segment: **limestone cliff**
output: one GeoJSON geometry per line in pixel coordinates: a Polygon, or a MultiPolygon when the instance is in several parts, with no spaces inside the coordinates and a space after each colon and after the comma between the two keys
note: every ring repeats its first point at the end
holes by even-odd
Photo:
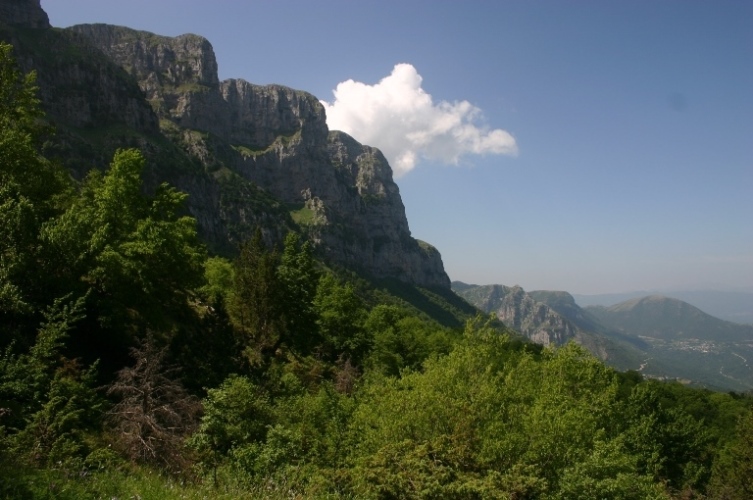
{"type": "MultiPolygon", "coordinates": [[[[438,250],[411,237],[400,194],[387,161],[377,149],[362,145],[344,133],[328,131],[323,107],[313,95],[278,85],[258,86],[237,78],[219,82],[216,59],[210,42],[197,35],[165,37],[121,27],[97,24],[76,26],[65,30],[47,29],[44,35],[10,32],[9,38],[21,48],[24,69],[37,69],[45,107],[55,122],[74,137],[97,137],[98,143],[89,149],[136,145],[152,153],[152,180],[166,180],[189,193],[189,210],[198,220],[202,233],[216,248],[229,248],[249,235],[255,225],[264,225],[273,240],[293,225],[309,236],[329,262],[382,278],[395,278],[421,286],[450,287],[438,250]]],[[[94,161],[103,168],[104,153],[94,161]]],[[[19,3],[34,4],[34,0],[19,3]]]]}
{"type": "Polygon", "coordinates": [[[419,285],[449,287],[449,279],[444,271],[439,253],[429,245],[420,243],[411,237],[400,194],[387,161],[378,150],[360,144],[346,134],[328,131],[323,107],[313,95],[278,85],[257,86],[241,79],[218,81],[216,60],[211,44],[201,36],[187,35],[171,38],[109,25],[80,25],[69,29],[88,38],[115,62],[135,77],[167,133],[179,130],[184,147],[208,168],[224,168],[261,187],[289,208],[290,215],[318,246],[321,252],[337,264],[381,277],[394,277],[419,285]],[[196,131],[206,135],[187,138],[186,131],[196,131]],[[206,154],[213,150],[222,154],[206,154]]]}
{"type": "Polygon", "coordinates": [[[468,288],[461,291],[456,288],[457,293],[483,311],[493,313],[505,324],[537,343],[545,345],[553,344],[560,345],[575,338],[578,332],[575,326],[548,306],[535,300],[519,286],[510,287],[502,285],[488,285],[468,288]]]}
{"type": "Polygon", "coordinates": [[[519,286],[509,287],[501,285],[470,285],[459,282],[452,282],[454,292],[483,311],[495,314],[504,323],[535,342],[545,345],[553,344],[560,345],[572,340],[581,345],[602,360],[619,369],[637,369],[646,357],[647,344],[639,339],[625,336],[606,327],[588,312],[579,307],[570,293],[559,291],[538,291],[526,292],[519,286]]]}
{"type": "Polygon", "coordinates": [[[40,0],[3,0],[0,3],[0,21],[7,24],[17,26],[29,28],[50,28],[48,16],[41,7],[40,0]]]}
{"type": "Polygon", "coordinates": [[[30,30],[26,29],[18,30],[0,25],[0,38],[14,45],[14,55],[25,72],[35,70],[41,99],[48,117],[55,124],[65,127],[97,129],[102,127],[119,125],[140,134],[159,134],[157,118],[136,82],[121,67],[115,65],[86,39],[72,32],[50,29],[30,30]]]}

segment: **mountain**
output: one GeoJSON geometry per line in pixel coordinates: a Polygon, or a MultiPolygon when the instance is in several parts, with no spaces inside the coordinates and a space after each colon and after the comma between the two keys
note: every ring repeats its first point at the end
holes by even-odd
{"type": "Polygon", "coordinates": [[[453,282],[452,286],[456,293],[475,306],[487,313],[492,313],[506,325],[520,333],[534,342],[544,345],[554,344],[561,345],[574,338],[577,331],[575,326],[548,306],[535,300],[519,286],[510,287],[502,285],[495,285],[479,286],[467,285],[460,282],[453,282]]]}
{"type": "Polygon", "coordinates": [[[641,292],[633,292],[614,294],[590,295],[574,295],[576,301],[580,306],[585,307],[594,305],[609,306],[631,299],[644,297],[648,295],[657,294],[686,302],[717,318],[741,324],[753,324],[753,292],[745,291],[695,290],[688,291],[665,291],[653,293],[641,292]]]}
{"type": "Polygon", "coordinates": [[[750,391],[753,387],[753,371],[748,360],[753,360],[753,326],[741,325],[721,320],[707,314],[695,307],[680,300],[659,296],[650,296],[629,300],[609,307],[599,306],[590,306],[585,309],[602,323],[626,335],[642,339],[650,346],[645,350],[647,356],[643,368],[646,373],[661,374],[666,377],[692,381],[718,389],[741,391],[750,391]],[[658,367],[655,363],[661,363],[663,367],[658,367]]]}
{"type": "Polygon", "coordinates": [[[588,310],[577,305],[573,296],[567,292],[561,291],[532,291],[528,294],[535,300],[547,305],[578,328],[580,332],[588,333],[596,337],[608,338],[616,342],[625,343],[642,350],[646,348],[647,344],[639,338],[625,334],[604,324],[588,310]]]}
{"type": "Polygon", "coordinates": [[[219,80],[215,55],[209,41],[197,35],[166,37],[122,27],[97,24],[61,29],[51,28],[38,0],[3,1],[0,13],[0,39],[11,43],[22,70],[36,72],[41,99],[49,121],[56,130],[44,153],[67,167],[79,179],[91,168],[105,169],[116,148],[137,147],[147,156],[147,186],[152,189],[166,181],[189,194],[188,211],[197,221],[201,235],[214,251],[228,255],[260,225],[268,242],[279,242],[288,230],[298,231],[315,244],[319,256],[334,266],[350,269],[375,279],[394,279],[412,285],[449,291],[450,282],[436,248],[411,236],[403,204],[389,164],[379,150],[361,144],[348,135],[327,129],[324,108],[312,94],[278,85],[258,86],[240,79],[219,80]]]}
{"type": "Polygon", "coordinates": [[[535,342],[546,344],[558,344],[572,340],[582,345],[606,363],[619,370],[635,370],[650,378],[672,379],[720,390],[746,391],[753,389],[753,372],[747,361],[753,359],[753,334],[750,327],[719,320],[682,301],[653,296],[630,300],[608,308],[599,306],[580,308],[571,294],[563,291],[537,291],[525,292],[522,288],[499,285],[471,285],[455,281],[451,284],[456,293],[484,311],[493,313],[507,325],[535,342]]]}
{"type": "Polygon", "coordinates": [[[691,339],[734,342],[753,341],[753,326],[742,325],[718,319],[683,301],[661,296],[654,295],[646,297],[632,299],[609,307],[591,306],[585,309],[603,324],[628,335],[639,337],[648,337],[669,340],[691,339]]]}
{"type": "Polygon", "coordinates": [[[41,7],[40,0],[13,0],[0,2],[0,20],[10,25],[34,28],[50,28],[49,19],[46,13],[41,7]]]}
{"type": "Polygon", "coordinates": [[[571,322],[580,329],[588,331],[598,331],[601,327],[593,317],[576,304],[574,297],[566,291],[530,291],[528,293],[531,298],[550,307],[559,314],[571,322]]]}
{"type": "Polygon", "coordinates": [[[544,345],[562,345],[572,340],[586,348],[599,358],[617,369],[626,370],[639,368],[646,354],[641,349],[646,346],[642,340],[625,336],[607,329],[579,307],[569,293],[556,291],[539,291],[527,293],[519,286],[490,285],[480,286],[454,281],[452,287],[455,293],[486,313],[492,313],[507,326],[532,341],[544,345]]]}

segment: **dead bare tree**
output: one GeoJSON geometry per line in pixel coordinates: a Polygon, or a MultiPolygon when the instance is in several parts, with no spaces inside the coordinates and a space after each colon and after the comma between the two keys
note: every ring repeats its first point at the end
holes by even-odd
{"type": "Polygon", "coordinates": [[[135,365],[120,370],[115,381],[108,389],[107,394],[120,397],[120,401],[111,410],[109,418],[115,430],[120,434],[118,443],[123,451],[131,460],[160,466],[173,473],[181,472],[187,464],[186,453],[183,443],[185,437],[195,429],[201,408],[199,400],[188,393],[172,375],[177,371],[164,366],[167,347],[158,348],[152,335],[148,335],[137,347],[131,349],[131,355],[135,360],[135,365]]]}

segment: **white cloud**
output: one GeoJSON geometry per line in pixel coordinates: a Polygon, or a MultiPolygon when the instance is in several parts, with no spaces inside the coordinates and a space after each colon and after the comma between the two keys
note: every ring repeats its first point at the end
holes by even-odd
{"type": "Polygon", "coordinates": [[[398,178],[412,169],[422,160],[438,161],[447,164],[457,164],[464,154],[494,154],[517,155],[517,144],[512,135],[501,129],[491,130],[482,124],[482,111],[467,101],[434,103],[432,97],[421,88],[422,78],[411,64],[398,64],[393,69],[392,73],[373,86],[352,80],[339,83],[334,91],[334,103],[322,102],[327,112],[327,123],[330,129],[344,131],[362,143],[377,147],[383,152],[398,178]]]}

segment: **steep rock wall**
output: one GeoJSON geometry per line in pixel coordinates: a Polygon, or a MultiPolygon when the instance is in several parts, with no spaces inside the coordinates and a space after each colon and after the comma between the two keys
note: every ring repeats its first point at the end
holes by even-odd
{"type": "Polygon", "coordinates": [[[162,128],[182,140],[184,148],[210,169],[224,168],[261,187],[284,204],[326,257],[335,263],[380,277],[394,277],[417,285],[450,287],[438,250],[412,239],[399,191],[387,161],[378,150],[360,144],[346,134],[328,131],[323,107],[313,95],[278,85],[259,86],[240,79],[218,81],[216,59],[210,43],[200,36],[187,35],[171,38],[109,25],[80,25],[69,29],[86,38],[135,78],[158,117],[162,128]]]}
{"type": "Polygon", "coordinates": [[[6,24],[30,28],[50,28],[48,16],[41,7],[40,0],[3,0],[0,4],[0,20],[6,24]]]}
{"type": "Polygon", "coordinates": [[[575,326],[547,305],[535,300],[519,286],[509,287],[501,285],[489,285],[470,288],[457,293],[483,311],[493,313],[508,326],[514,329],[535,342],[544,345],[554,344],[561,345],[579,336],[579,331],[575,326]]]}

